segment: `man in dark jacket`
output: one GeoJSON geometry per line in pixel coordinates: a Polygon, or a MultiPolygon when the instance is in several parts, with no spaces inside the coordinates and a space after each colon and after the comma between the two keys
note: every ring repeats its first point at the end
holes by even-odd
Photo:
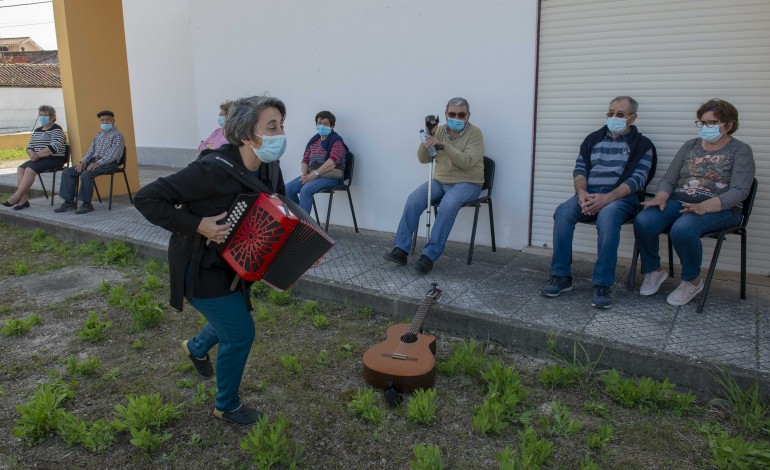
{"type": "Polygon", "coordinates": [[[654,144],[632,125],[637,116],[638,103],[632,97],[619,96],[610,101],[606,125],[586,137],[581,146],[573,174],[575,195],[559,206],[554,213],[553,242],[553,255],[551,265],[551,280],[541,290],[542,296],[557,297],[560,293],[572,290],[572,244],[575,227],[578,222],[595,222],[598,235],[598,252],[592,279],[593,287],[592,306],[599,308],[608,308],[612,305],[611,289],[615,282],[615,272],[621,227],[624,222],[633,218],[639,210],[640,197],[655,171],[656,156],[654,144]]]}

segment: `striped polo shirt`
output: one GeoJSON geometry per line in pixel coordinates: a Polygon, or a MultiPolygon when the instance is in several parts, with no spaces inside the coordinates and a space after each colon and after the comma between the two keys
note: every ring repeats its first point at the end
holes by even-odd
{"type": "MultiPolygon", "coordinates": [[[[607,193],[613,190],[618,184],[630,155],[631,150],[627,142],[627,136],[623,134],[614,139],[609,131],[604,138],[591,148],[591,167],[590,174],[586,175],[586,167],[583,155],[578,155],[572,178],[581,175],[587,178],[587,192],[592,193],[607,193]]],[[[647,179],[652,163],[652,148],[645,153],[629,178],[621,183],[628,185],[632,194],[645,188],[647,179]]]]}

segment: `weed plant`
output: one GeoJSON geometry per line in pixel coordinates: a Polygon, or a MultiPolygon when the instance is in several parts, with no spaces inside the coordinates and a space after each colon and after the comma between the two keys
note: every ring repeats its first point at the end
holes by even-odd
{"type": "Polygon", "coordinates": [[[770,443],[763,441],[748,442],[742,436],[732,437],[717,424],[700,426],[699,431],[706,436],[706,444],[712,457],[711,464],[720,469],[751,469],[770,468],[770,443]]]}
{"type": "Polygon", "coordinates": [[[127,307],[129,303],[126,288],[124,285],[119,285],[112,287],[109,291],[108,303],[111,306],[119,308],[123,308],[127,307]]]}
{"type": "Polygon", "coordinates": [[[107,245],[106,249],[96,255],[97,260],[106,265],[126,266],[132,264],[136,257],[136,250],[124,242],[120,241],[110,241],[107,245]]]}
{"type": "Polygon", "coordinates": [[[274,423],[270,424],[267,416],[263,415],[253,428],[239,443],[240,447],[250,455],[254,464],[260,469],[268,469],[278,466],[293,468],[297,466],[303,452],[302,447],[290,441],[287,433],[288,421],[283,415],[279,414],[274,423]]]}
{"type": "Polygon", "coordinates": [[[102,280],[99,285],[98,289],[97,290],[97,294],[101,296],[109,293],[111,289],[111,285],[109,281],[105,280],[102,280]]]}
{"type": "Polygon", "coordinates": [[[319,307],[319,303],[313,300],[309,300],[304,302],[300,304],[297,310],[297,314],[302,317],[312,317],[315,315],[322,313],[319,307]]]}
{"type": "Polygon", "coordinates": [[[100,359],[96,357],[86,358],[82,362],[78,362],[77,358],[73,356],[69,356],[67,359],[67,363],[65,369],[68,374],[72,376],[94,376],[101,365],[100,359]]]}
{"type": "Polygon", "coordinates": [[[437,392],[433,389],[423,389],[421,388],[414,391],[407,404],[407,418],[413,422],[424,425],[428,425],[432,423],[435,417],[437,392]]]}
{"type": "Polygon", "coordinates": [[[462,373],[474,377],[478,377],[481,373],[483,365],[486,359],[486,349],[477,343],[474,339],[470,339],[461,343],[454,345],[452,353],[448,359],[444,362],[439,362],[437,369],[442,373],[448,376],[453,376],[462,373]]]}
{"type": "Polygon", "coordinates": [[[605,385],[605,391],[614,401],[627,408],[637,408],[643,412],[659,411],[665,409],[669,409],[677,416],[691,411],[692,405],[696,400],[691,391],[683,394],[674,391],[674,385],[666,379],[662,383],[646,377],[637,380],[622,378],[618,371],[612,370],[602,377],[605,385]]]}
{"type": "Polygon", "coordinates": [[[208,388],[206,384],[198,384],[196,387],[196,391],[192,398],[193,405],[197,406],[201,406],[211,402],[214,398],[216,394],[217,390],[216,385],[212,385],[208,386],[208,388]]]}
{"type": "Polygon", "coordinates": [[[66,253],[70,246],[58,238],[40,229],[35,229],[32,233],[30,239],[31,245],[31,249],[36,252],[49,252],[57,254],[62,254],[66,253]]]}
{"type": "Polygon", "coordinates": [[[13,430],[14,436],[33,444],[40,442],[57,429],[59,421],[64,415],[65,411],[62,407],[65,402],[74,396],[74,392],[61,379],[50,383],[42,384],[27,403],[15,407],[20,417],[15,421],[13,430]]]}
{"type": "Polygon", "coordinates": [[[554,452],[554,446],[552,442],[538,438],[536,431],[531,427],[528,426],[518,433],[519,439],[519,449],[513,450],[507,445],[503,452],[495,454],[495,458],[499,464],[501,470],[520,470],[539,469],[544,465],[549,465],[549,460],[554,452]]]}
{"type": "Polygon", "coordinates": [[[135,446],[148,453],[161,447],[161,445],[172,437],[172,433],[154,433],[146,427],[139,430],[135,428],[130,428],[130,432],[131,436],[130,443],[135,446]]]}
{"type": "Polygon", "coordinates": [[[275,290],[270,290],[268,294],[268,298],[271,304],[276,305],[287,305],[291,303],[291,297],[290,290],[283,291],[275,290]]]}
{"type": "Polygon", "coordinates": [[[713,401],[726,409],[732,420],[739,428],[743,432],[754,434],[761,432],[766,435],[770,433],[770,405],[764,395],[760,393],[758,383],[754,383],[746,390],[742,389],[731,375],[722,368],[708,372],[724,391],[726,398],[718,398],[713,401]]]}
{"type": "Polygon", "coordinates": [[[289,374],[295,375],[299,375],[304,371],[299,361],[295,355],[280,355],[279,358],[284,368],[289,374]]]}
{"type": "Polygon", "coordinates": [[[23,336],[30,332],[32,326],[41,323],[42,319],[39,315],[33,314],[27,319],[16,319],[12,317],[7,318],[4,324],[0,330],[0,334],[7,337],[10,336],[23,336]]]}
{"type": "Polygon", "coordinates": [[[194,388],[195,387],[195,383],[192,379],[188,378],[183,378],[185,379],[181,379],[177,380],[175,384],[177,388],[188,389],[194,388]]]}
{"type": "Polygon", "coordinates": [[[500,434],[508,425],[506,419],[505,406],[500,401],[487,398],[474,411],[472,417],[472,426],[475,431],[481,435],[492,434],[500,434]]]}
{"type": "Polygon", "coordinates": [[[605,404],[596,403],[595,401],[590,401],[592,402],[585,403],[583,407],[584,411],[585,411],[594,415],[600,417],[607,420],[610,416],[609,410],[605,404]]]}
{"type": "Polygon", "coordinates": [[[431,445],[417,444],[413,446],[413,454],[415,459],[409,461],[409,468],[413,470],[441,470],[445,468],[441,460],[441,451],[439,447],[431,445]]]}
{"type": "Polygon", "coordinates": [[[558,401],[552,401],[550,405],[552,412],[550,419],[545,416],[541,416],[541,426],[549,435],[554,436],[568,437],[580,430],[583,424],[572,418],[567,407],[558,401]]]}
{"type": "Polygon", "coordinates": [[[611,425],[606,423],[602,423],[598,428],[597,432],[587,435],[587,443],[589,448],[595,450],[600,450],[605,447],[609,444],[612,438],[613,431],[611,425]]]}
{"type": "Polygon", "coordinates": [[[140,339],[135,339],[132,345],[132,348],[136,350],[140,350],[144,349],[144,344],[142,340],[140,339]]]}
{"type": "Polygon", "coordinates": [[[131,428],[140,429],[147,427],[153,427],[158,429],[171,422],[179,418],[183,413],[183,404],[173,405],[165,404],[159,393],[137,396],[131,395],[127,396],[128,403],[126,406],[119,404],[115,406],[115,414],[117,419],[116,428],[119,430],[126,430],[131,428]]]}
{"type": "Polygon", "coordinates": [[[84,433],[81,440],[83,447],[91,452],[98,453],[105,451],[116,442],[116,436],[114,426],[114,424],[98,418],[84,433]]]}
{"type": "Polygon", "coordinates": [[[328,318],[323,314],[315,314],[317,315],[313,315],[312,320],[315,327],[319,329],[326,329],[330,326],[330,322],[328,318]]]}
{"type": "Polygon", "coordinates": [[[138,332],[157,325],[162,321],[164,313],[164,304],[154,299],[149,292],[140,292],[131,298],[128,308],[133,326],[131,331],[138,332]]]}
{"type": "Polygon", "coordinates": [[[322,350],[317,353],[316,358],[316,363],[323,366],[329,366],[331,363],[331,356],[328,350],[322,350]]]}
{"type": "Polygon", "coordinates": [[[377,401],[374,390],[371,388],[358,389],[354,396],[350,401],[347,406],[354,414],[362,418],[366,421],[373,423],[379,423],[383,420],[385,413],[384,409],[377,405],[377,401]]]}
{"type": "Polygon", "coordinates": [[[94,256],[104,251],[104,245],[102,242],[94,240],[90,240],[83,243],[78,244],[76,248],[77,254],[82,255],[94,256]]]}
{"type": "Polygon", "coordinates": [[[88,318],[85,322],[82,329],[77,333],[83,340],[91,342],[98,342],[104,340],[107,332],[112,326],[112,322],[108,321],[104,322],[100,321],[94,310],[90,310],[88,318]]]}
{"type": "Polygon", "coordinates": [[[23,276],[28,274],[29,273],[29,269],[25,262],[14,262],[12,265],[12,269],[15,276],[23,276]]]}
{"type": "Polygon", "coordinates": [[[250,290],[251,297],[257,299],[263,299],[267,298],[269,293],[273,291],[269,286],[260,281],[253,283],[250,290]]]}
{"type": "Polygon", "coordinates": [[[357,310],[358,314],[363,317],[369,317],[373,316],[375,310],[371,307],[362,307],[357,310]]]}
{"type": "Polygon", "coordinates": [[[147,274],[145,277],[143,288],[148,291],[155,291],[159,290],[162,286],[160,279],[156,276],[152,274],[147,274]]]}

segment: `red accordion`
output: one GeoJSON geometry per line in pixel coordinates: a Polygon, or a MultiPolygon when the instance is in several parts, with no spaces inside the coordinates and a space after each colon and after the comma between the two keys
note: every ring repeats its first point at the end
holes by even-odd
{"type": "Polygon", "coordinates": [[[256,193],[239,195],[229,211],[225,221],[232,224],[230,230],[222,243],[209,242],[210,246],[216,249],[241,278],[250,281],[261,280],[273,288],[281,290],[287,289],[318,260],[333,247],[334,242],[306,212],[293,202],[282,196],[275,194],[256,193]]]}

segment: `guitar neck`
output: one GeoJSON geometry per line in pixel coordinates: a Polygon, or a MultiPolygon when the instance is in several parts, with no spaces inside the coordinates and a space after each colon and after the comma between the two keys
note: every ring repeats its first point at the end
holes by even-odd
{"type": "Polygon", "coordinates": [[[412,320],[408,329],[407,333],[417,334],[419,331],[430,308],[435,301],[433,297],[426,295],[412,320]]]}

